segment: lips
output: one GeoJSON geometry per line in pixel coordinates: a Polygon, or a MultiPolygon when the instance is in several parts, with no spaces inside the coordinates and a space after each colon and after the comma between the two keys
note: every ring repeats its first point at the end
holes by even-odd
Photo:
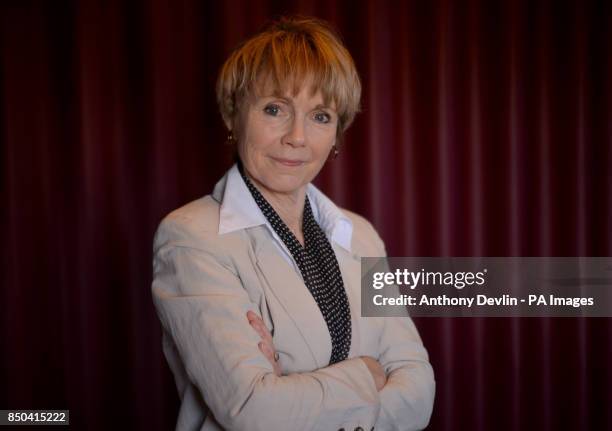
{"type": "Polygon", "coordinates": [[[301,160],[297,159],[288,159],[284,158],[272,157],[273,160],[282,165],[290,167],[297,167],[303,165],[305,162],[301,160]]]}

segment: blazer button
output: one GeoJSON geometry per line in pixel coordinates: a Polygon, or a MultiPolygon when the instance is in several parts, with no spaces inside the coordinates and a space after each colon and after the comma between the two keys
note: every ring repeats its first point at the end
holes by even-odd
{"type": "Polygon", "coordinates": [[[364,431],[362,427],[358,426],[359,427],[356,427],[354,431],[364,431]]]}
{"type": "Polygon", "coordinates": [[[343,428],[341,428],[337,431],[345,431],[345,429],[343,428]]]}

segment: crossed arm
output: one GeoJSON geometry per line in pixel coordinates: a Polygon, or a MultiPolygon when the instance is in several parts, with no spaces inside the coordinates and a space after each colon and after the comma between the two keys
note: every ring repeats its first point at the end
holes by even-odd
{"type": "MultiPolygon", "coordinates": [[[[282,374],[276,351],[274,347],[272,336],[262,319],[252,311],[247,311],[247,318],[251,326],[258,334],[262,338],[258,345],[260,350],[273,367],[274,372],[278,377],[282,374]]],[[[384,387],[387,379],[384,370],[379,362],[375,359],[369,356],[359,357],[367,367],[374,380],[377,392],[384,387]]]]}
{"type": "MultiPolygon", "coordinates": [[[[380,394],[381,408],[376,424],[379,430],[396,430],[419,429],[424,428],[428,423],[433,402],[433,386],[429,386],[410,376],[410,373],[395,364],[389,366],[389,373],[393,375],[387,387],[387,374],[378,360],[369,356],[363,356],[359,358],[367,367],[375,383],[376,389],[380,394]],[[420,386],[423,394],[431,393],[431,403],[424,402],[419,413],[419,400],[405,391],[405,385],[420,386]],[[423,413],[425,417],[425,422],[411,421],[411,418],[423,417],[423,413]]],[[[281,370],[275,350],[271,334],[260,317],[252,311],[248,311],[246,316],[251,326],[261,338],[258,348],[272,366],[275,374],[281,376],[281,370]]],[[[384,353],[393,348],[389,346],[384,353]]],[[[433,385],[433,373],[430,379],[433,385]]]]}
{"type": "Polygon", "coordinates": [[[221,253],[222,245],[201,242],[194,245],[175,241],[166,241],[155,250],[153,294],[160,321],[179,354],[189,381],[197,387],[208,407],[220,424],[229,429],[330,429],[363,427],[390,430],[422,429],[428,422],[433,401],[433,374],[415,327],[398,327],[393,321],[383,331],[381,346],[385,346],[379,358],[354,358],[311,372],[280,375],[269,334],[257,327],[262,323],[249,314],[253,324],[249,325],[246,312],[258,310],[228,258],[221,253]]]}

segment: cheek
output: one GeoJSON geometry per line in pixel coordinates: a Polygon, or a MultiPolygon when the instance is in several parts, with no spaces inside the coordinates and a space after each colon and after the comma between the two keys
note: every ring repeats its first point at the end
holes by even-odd
{"type": "Polygon", "coordinates": [[[313,154],[318,159],[326,160],[336,140],[335,129],[332,133],[328,130],[318,130],[314,136],[312,148],[313,154]]]}
{"type": "Polygon", "coordinates": [[[261,124],[257,122],[252,122],[249,127],[245,129],[243,141],[250,152],[257,152],[264,151],[269,147],[275,144],[281,138],[277,129],[267,124],[261,124]]]}
{"type": "Polygon", "coordinates": [[[257,152],[257,143],[253,139],[252,135],[246,130],[244,130],[242,135],[240,136],[237,147],[239,155],[243,163],[248,163],[254,156],[257,152]]]}

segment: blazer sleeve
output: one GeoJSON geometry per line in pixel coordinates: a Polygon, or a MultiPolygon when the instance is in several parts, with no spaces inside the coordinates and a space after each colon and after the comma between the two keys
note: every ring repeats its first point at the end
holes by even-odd
{"type": "Polygon", "coordinates": [[[379,393],[381,406],[376,428],[384,430],[421,430],[428,425],[432,412],[435,390],[435,382],[432,368],[428,361],[427,353],[424,348],[413,322],[409,317],[386,317],[384,323],[379,361],[387,373],[387,383],[379,393]]]}
{"type": "MultiPolygon", "coordinates": [[[[387,374],[387,383],[380,392],[380,412],[376,425],[376,429],[395,431],[421,430],[428,425],[432,412],[435,393],[435,383],[433,370],[429,362],[427,352],[412,320],[406,312],[406,317],[383,317],[383,327],[380,342],[380,355],[378,359],[387,374]]],[[[385,244],[372,226],[380,256],[386,256],[385,244]]]]}
{"type": "Polygon", "coordinates": [[[321,430],[354,429],[359,426],[367,430],[373,426],[379,413],[380,399],[372,378],[365,364],[358,358],[311,372],[279,376],[275,375],[271,366],[258,348],[259,337],[249,324],[245,315],[249,309],[259,313],[257,305],[252,301],[221,242],[211,234],[211,241],[201,240],[194,242],[179,223],[166,220],[159,226],[154,254],[154,279],[152,287],[155,306],[165,331],[172,339],[183,362],[188,378],[199,390],[206,404],[218,422],[226,429],[239,430],[321,430]]]}

